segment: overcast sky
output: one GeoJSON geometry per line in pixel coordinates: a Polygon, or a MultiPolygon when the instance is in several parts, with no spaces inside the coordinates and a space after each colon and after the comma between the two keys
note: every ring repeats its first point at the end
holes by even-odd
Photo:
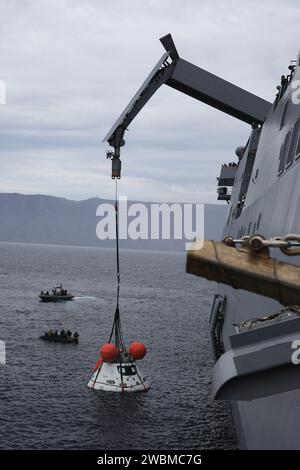
{"type": "MultiPolygon", "coordinates": [[[[102,139],[164,51],[158,38],[171,32],[181,57],[272,102],[276,86],[292,59],[296,58],[300,44],[299,35],[300,6],[298,1],[185,0],[104,0],[0,0],[0,79],[7,83],[7,105],[0,105],[0,153],[1,163],[0,192],[40,193],[79,199],[97,196],[109,199],[114,193],[114,185],[110,178],[110,162],[105,159],[106,146],[102,139]]],[[[134,200],[216,202],[216,181],[221,163],[235,160],[234,151],[237,146],[246,143],[250,130],[249,126],[164,85],[133,122],[126,134],[126,146],[122,152],[123,174],[119,191],[134,200]]]]}

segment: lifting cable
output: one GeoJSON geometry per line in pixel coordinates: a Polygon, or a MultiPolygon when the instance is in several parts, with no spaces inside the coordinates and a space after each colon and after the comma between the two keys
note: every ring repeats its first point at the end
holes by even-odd
{"type": "Polygon", "coordinates": [[[119,251],[119,213],[118,192],[118,179],[116,179],[115,203],[115,212],[116,232],[116,251],[117,271],[117,308],[119,304],[120,281],[120,272],[119,251]]]}
{"type": "MultiPolygon", "coordinates": [[[[121,326],[119,307],[120,285],[120,271],[119,248],[119,211],[118,188],[118,179],[120,179],[121,173],[121,162],[119,158],[113,157],[108,153],[108,158],[111,158],[112,162],[112,178],[116,180],[115,193],[115,214],[116,236],[116,256],[117,278],[117,292],[116,307],[113,324],[109,340],[110,344],[114,334],[115,338],[115,343],[119,351],[119,361],[121,380],[121,385],[123,392],[126,385],[124,383],[122,364],[125,357],[130,364],[134,367],[134,361],[130,357],[127,352],[121,326]]],[[[146,391],[145,384],[137,371],[136,372],[143,386],[146,391]]]]}
{"type": "Polygon", "coordinates": [[[119,306],[120,284],[120,272],[119,249],[119,213],[118,190],[118,179],[116,179],[115,204],[115,214],[116,236],[116,254],[117,276],[117,297],[115,314],[112,328],[109,340],[110,344],[114,333],[115,335],[115,343],[119,351],[119,361],[121,380],[122,388],[123,390],[124,383],[122,366],[123,358],[124,353],[126,353],[125,345],[122,333],[120,318],[119,306]]]}
{"type": "Polygon", "coordinates": [[[115,333],[115,340],[117,347],[124,346],[120,324],[119,304],[120,286],[120,272],[119,249],[119,214],[118,193],[118,189],[117,185],[118,179],[116,179],[115,202],[115,214],[116,236],[116,254],[117,276],[117,292],[116,309],[112,328],[109,340],[110,343],[112,338],[114,331],[115,333]]]}
{"type": "Polygon", "coordinates": [[[119,242],[119,211],[118,188],[118,179],[116,179],[116,185],[115,208],[116,236],[116,250],[117,272],[117,302],[114,320],[112,328],[110,335],[109,342],[110,343],[114,333],[115,335],[115,343],[119,351],[119,360],[121,380],[122,387],[123,389],[124,383],[122,365],[124,354],[126,354],[126,350],[125,343],[123,337],[121,325],[119,306],[120,288],[121,279],[120,272],[119,242]]]}

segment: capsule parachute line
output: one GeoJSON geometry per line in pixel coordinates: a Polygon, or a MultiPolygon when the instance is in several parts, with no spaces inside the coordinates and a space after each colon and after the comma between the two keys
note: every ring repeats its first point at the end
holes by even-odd
{"type": "Polygon", "coordinates": [[[140,370],[136,363],[137,360],[143,359],[147,351],[145,345],[140,342],[133,342],[127,350],[122,331],[119,306],[120,284],[119,242],[118,217],[118,195],[117,188],[118,176],[115,176],[116,180],[116,190],[115,215],[116,227],[116,254],[117,276],[117,295],[116,308],[112,327],[108,343],[104,344],[100,349],[100,357],[95,365],[91,379],[88,383],[88,387],[95,390],[114,392],[135,392],[148,391],[151,386],[140,370]]]}

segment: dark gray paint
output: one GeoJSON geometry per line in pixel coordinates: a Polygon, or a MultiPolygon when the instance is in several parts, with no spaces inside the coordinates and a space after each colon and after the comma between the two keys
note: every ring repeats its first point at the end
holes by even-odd
{"type": "Polygon", "coordinates": [[[123,138],[126,130],[129,125],[161,85],[165,84],[181,92],[218,109],[228,114],[249,124],[255,122],[259,124],[263,123],[269,111],[271,104],[255,95],[196,66],[180,58],[179,57],[171,35],[167,35],[160,39],[166,49],[171,48],[171,51],[167,51],[159,60],[135,95],[104,138],[111,146],[115,147],[118,157],[120,148],[124,143],[123,138]],[[168,58],[173,63],[167,62],[168,58]]]}

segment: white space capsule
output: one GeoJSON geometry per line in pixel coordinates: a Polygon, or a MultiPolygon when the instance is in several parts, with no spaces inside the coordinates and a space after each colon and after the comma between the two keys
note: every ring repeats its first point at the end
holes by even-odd
{"type": "Polygon", "coordinates": [[[124,362],[120,363],[114,362],[111,363],[105,362],[100,363],[99,367],[95,370],[88,384],[90,389],[114,392],[137,392],[148,391],[150,387],[146,377],[142,373],[137,366],[138,365],[134,362],[124,362]]]}

